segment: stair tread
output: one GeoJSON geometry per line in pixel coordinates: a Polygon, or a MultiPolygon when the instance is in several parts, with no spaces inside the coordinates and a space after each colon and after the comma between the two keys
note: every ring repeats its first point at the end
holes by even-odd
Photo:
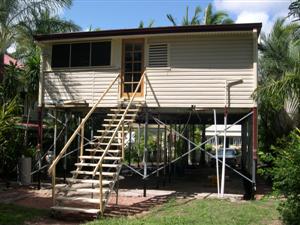
{"type": "MultiPolygon", "coordinates": [[[[85,151],[92,152],[103,152],[106,150],[102,149],[85,149],[85,151]]],[[[109,152],[107,153],[118,153],[122,150],[111,149],[107,151],[109,152]]]]}
{"type": "MultiPolygon", "coordinates": [[[[97,130],[97,132],[102,133],[107,132],[108,133],[112,133],[116,130],[97,130]]],[[[125,130],[124,132],[127,133],[129,132],[125,130]]],[[[120,129],[118,132],[122,132],[120,129]]]]}
{"type": "Polygon", "coordinates": [[[100,212],[100,210],[98,209],[88,208],[90,209],[84,208],[69,207],[63,206],[54,206],[50,208],[57,211],[67,211],[80,212],[90,214],[96,214],[100,212]]]}
{"type": "MultiPolygon", "coordinates": [[[[98,142],[90,141],[89,144],[95,144],[102,145],[106,145],[109,143],[101,142],[100,143],[98,142]]],[[[111,146],[119,146],[122,144],[120,143],[111,143],[111,146]]]]}
{"type": "MultiPolygon", "coordinates": [[[[94,167],[98,164],[96,163],[75,163],[76,166],[89,166],[94,167]]],[[[102,167],[116,168],[121,165],[115,164],[102,164],[102,167]]]]}
{"type": "MultiPolygon", "coordinates": [[[[116,127],[119,125],[117,124],[102,124],[103,127],[116,127]]],[[[124,124],[124,127],[128,127],[128,125],[126,124],[124,124]]],[[[122,126],[121,124],[120,127],[122,126]]]]}
{"type": "MultiPolygon", "coordinates": [[[[107,139],[111,139],[111,136],[94,136],[94,138],[101,139],[99,138],[107,139]]],[[[115,136],[114,139],[122,139],[122,137],[115,136]]]]}
{"type": "MultiPolygon", "coordinates": [[[[80,158],[85,159],[99,159],[102,157],[100,156],[79,156],[80,158]]],[[[104,159],[111,160],[117,159],[121,159],[121,157],[115,157],[109,156],[105,156],[104,159]]]]}
{"type": "MultiPolygon", "coordinates": [[[[120,117],[124,115],[120,113],[116,113],[114,114],[110,113],[106,115],[109,116],[115,116],[120,117]]],[[[136,114],[126,114],[125,117],[132,117],[136,116],[136,114]]]]}
{"type": "MultiPolygon", "coordinates": [[[[99,202],[99,198],[94,198],[80,197],[76,197],[62,196],[58,196],[56,199],[60,201],[80,201],[86,203],[94,203],[99,204],[100,200],[99,202]]],[[[104,202],[107,200],[103,199],[103,203],[104,202]]]]}
{"type": "MultiPolygon", "coordinates": [[[[78,174],[89,175],[93,175],[93,171],[78,171],[74,170],[76,171],[71,171],[72,174],[78,174]]],[[[117,174],[114,172],[102,172],[102,175],[105,176],[113,176],[117,174]]],[[[96,175],[99,175],[99,172],[96,172],[96,175]]]]}
{"type": "MultiPolygon", "coordinates": [[[[103,120],[106,121],[110,121],[108,122],[113,121],[118,122],[121,120],[118,118],[113,119],[111,118],[107,118],[103,120]]],[[[134,122],[134,119],[129,119],[125,118],[124,121],[127,122],[134,122]]]]}
{"type": "MultiPolygon", "coordinates": [[[[71,178],[67,179],[68,182],[75,183],[86,183],[95,184],[99,184],[99,179],[78,179],[71,178]]],[[[108,185],[112,183],[114,181],[102,179],[102,184],[104,185],[108,185]]]]}
{"type": "MultiPolygon", "coordinates": [[[[119,112],[119,111],[123,112],[127,109],[123,108],[119,109],[118,108],[114,109],[115,108],[111,109],[111,111],[116,112],[116,111],[119,112]]],[[[127,110],[129,111],[127,112],[135,112],[140,110],[137,108],[132,108],[127,110]]]]}
{"type": "MultiPolygon", "coordinates": [[[[87,188],[81,187],[67,187],[59,189],[61,191],[75,192],[80,193],[98,193],[100,192],[99,187],[97,188],[91,188],[85,187],[87,188]]],[[[102,188],[103,192],[107,192],[110,190],[107,188],[102,188]]]]}
{"type": "MultiPolygon", "coordinates": [[[[122,145],[122,143],[111,143],[111,146],[118,146],[122,145]]],[[[105,142],[101,142],[96,144],[102,145],[106,145],[109,144],[105,142]]]]}

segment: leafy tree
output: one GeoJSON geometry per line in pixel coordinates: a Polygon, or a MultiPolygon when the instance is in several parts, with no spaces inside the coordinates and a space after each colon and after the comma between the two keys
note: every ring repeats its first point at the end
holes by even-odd
{"type": "Polygon", "coordinates": [[[277,138],[289,133],[293,127],[300,125],[296,117],[299,115],[299,104],[297,104],[297,99],[299,100],[300,95],[299,70],[299,40],[295,37],[294,32],[297,28],[296,24],[285,24],[285,19],[278,19],[275,23],[271,32],[268,36],[262,34],[262,43],[260,47],[261,51],[259,62],[259,69],[260,79],[259,86],[255,95],[259,105],[260,112],[259,119],[260,119],[259,128],[260,148],[263,153],[272,152],[271,148],[276,142],[277,138]],[[290,105],[290,107],[285,106],[290,105]]]}
{"type": "MultiPolygon", "coordinates": [[[[225,11],[219,11],[213,12],[212,6],[211,2],[206,8],[205,12],[202,19],[201,20],[200,15],[202,11],[199,5],[195,9],[193,17],[189,20],[189,9],[190,8],[186,7],[186,13],[181,23],[181,25],[185,26],[192,25],[199,25],[201,24],[206,25],[225,24],[229,24],[233,23],[233,21],[225,11]]],[[[177,26],[178,24],[175,19],[171,14],[167,14],[167,17],[169,21],[174,25],[172,26],[177,26]]]]}
{"type": "Polygon", "coordinates": [[[0,31],[1,29],[0,36],[0,55],[3,55],[11,44],[14,43],[16,37],[19,31],[19,24],[23,21],[30,21],[32,17],[32,13],[36,10],[42,9],[48,9],[53,12],[63,7],[70,7],[72,3],[72,0],[25,0],[27,1],[21,0],[0,0],[0,31]]]}
{"type": "Polygon", "coordinates": [[[82,29],[73,22],[65,20],[56,15],[54,15],[50,10],[46,8],[46,9],[42,8],[42,9],[36,8],[38,9],[32,9],[31,16],[30,20],[22,21],[18,24],[18,33],[16,37],[17,49],[16,55],[21,56],[27,56],[31,57],[31,55],[35,55],[36,53],[31,51],[36,51],[35,45],[33,37],[34,35],[39,34],[60,33],[78,31],[82,29]]]}
{"type": "MultiPolygon", "coordinates": [[[[145,26],[144,21],[140,21],[138,28],[145,28],[145,26]]],[[[153,27],[154,23],[154,20],[150,20],[150,21],[147,27],[149,28],[153,27]]]]}
{"type": "Polygon", "coordinates": [[[282,216],[283,220],[285,224],[295,225],[300,224],[300,176],[299,178],[300,170],[300,129],[296,129],[287,137],[282,139],[277,143],[277,147],[273,149],[278,153],[278,157],[274,158],[274,166],[271,172],[274,182],[273,188],[278,195],[281,196],[283,195],[285,199],[280,203],[279,210],[282,216]]]}
{"type": "Polygon", "coordinates": [[[2,97],[2,104],[4,104],[10,101],[14,98],[19,96],[23,89],[24,79],[23,80],[24,72],[24,71],[19,68],[15,65],[13,64],[9,64],[11,65],[7,65],[4,70],[3,88],[2,97]]]}
{"type": "Polygon", "coordinates": [[[289,11],[289,16],[291,16],[295,18],[295,21],[299,21],[300,19],[300,0],[296,0],[290,4],[289,8],[290,12],[289,11]]]}
{"type": "MultiPolygon", "coordinates": [[[[262,48],[261,66],[262,83],[258,90],[259,96],[269,96],[285,104],[286,110],[292,111],[296,114],[298,114],[299,106],[300,92],[300,63],[299,65],[300,57],[300,44],[299,39],[294,34],[297,29],[297,25],[294,23],[288,24],[284,24],[284,19],[279,19],[274,25],[273,29],[268,38],[264,35],[262,35],[262,48]],[[286,108],[289,104],[290,108],[286,108]]],[[[297,120],[293,120],[293,122],[297,122],[297,120]]],[[[294,123],[296,126],[300,124],[294,123]]]]}
{"type": "MultiPolygon", "coordinates": [[[[186,7],[186,13],[182,20],[181,25],[185,26],[190,25],[199,25],[200,23],[200,19],[201,7],[199,6],[198,5],[195,9],[193,17],[190,20],[189,15],[189,7],[186,7]]],[[[174,25],[172,26],[177,26],[177,24],[176,20],[171,14],[167,14],[167,17],[169,21],[174,25]]]]}
{"type": "Polygon", "coordinates": [[[15,126],[18,120],[19,120],[17,116],[19,112],[19,108],[17,98],[15,98],[8,103],[5,103],[0,106],[0,175],[1,173],[8,178],[10,174],[14,171],[15,165],[17,164],[17,160],[20,155],[21,148],[22,142],[20,139],[20,133],[15,131],[15,126]]]}
{"type": "Polygon", "coordinates": [[[232,24],[233,22],[233,21],[225,11],[215,11],[217,12],[213,13],[212,5],[210,2],[206,8],[205,13],[203,19],[203,24],[206,25],[226,24],[232,24]]]}

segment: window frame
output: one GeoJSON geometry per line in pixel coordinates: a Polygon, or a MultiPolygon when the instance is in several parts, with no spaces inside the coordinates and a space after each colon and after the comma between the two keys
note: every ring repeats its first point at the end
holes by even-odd
{"type": "Polygon", "coordinates": [[[51,65],[51,70],[56,70],[54,71],[63,70],[67,70],[65,69],[74,70],[82,69],[97,68],[110,68],[112,67],[113,53],[113,41],[110,39],[106,39],[104,40],[99,40],[87,41],[65,42],[53,43],[51,46],[51,62],[50,67],[51,65]],[[110,61],[109,65],[102,65],[92,66],[92,43],[98,43],[101,42],[109,42],[110,44],[110,61]],[[77,66],[73,67],[71,66],[72,52],[72,44],[80,44],[82,43],[88,43],[90,47],[89,50],[89,65],[87,66],[77,66]],[[52,62],[53,52],[52,52],[54,44],[55,45],[60,45],[62,44],[66,44],[70,46],[69,59],[69,65],[66,67],[53,67],[52,62]]]}

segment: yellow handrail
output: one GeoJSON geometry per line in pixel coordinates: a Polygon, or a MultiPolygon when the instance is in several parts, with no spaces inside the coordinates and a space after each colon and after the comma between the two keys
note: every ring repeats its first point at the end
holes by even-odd
{"type": "Polygon", "coordinates": [[[139,88],[140,87],[143,80],[145,76],[146,72],[147,71],[144,71],[136,88],[134,93],[131,98],[120,120],[112,136],[102,155],[95,168],[93,172],[93,175],[94,177],[100,165],[102,165],[104,158],[110,147],[120,127],[123,122],[128,111],[134,99],[139,88]]]}
{"type": "Polygon", "coordinates": [[[120,75],[119,73],[115,78],[110,84],[108,88],[104,91],[102,95],[87,114],[81,122],[80,124],[74,132],[58,155],[52,163],[48,170],[48,173],[51,174],[53,169],[54,169],[57,164],[62,157],[63,156],[70,145],[75,138],[77,134],[78,133],[79,133],[81,129],[85,124],[85,123],[89,118],[106,95],[113,85],[118,79],[120,75]]]}

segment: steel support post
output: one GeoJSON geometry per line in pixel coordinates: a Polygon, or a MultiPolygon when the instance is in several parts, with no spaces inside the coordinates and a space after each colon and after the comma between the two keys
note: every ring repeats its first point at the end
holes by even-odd
{"type": "Polygon", "coordinates": [[[224,197],[225,180],[225,164],[226,162],[225,163],[226,156],[225,158],[226,154],[226,138],[227,122],[227,117],[228,111],[227,113],[227,109],[225,106],[224,115],[224,136],[223,147],[222,164],[222,169],[221,186],[221,197],[224,197]]]}
{"type": "Polygon", "coordinates": [[[253,108],[252,123],[252,144],[253,148],[252,165],[252,172],[253,190],[253,194],[256,190],[256,176],[257,158],[257,150],[258,144],[257,137],[258,133],[257,118],[257,108],[255,107],[253,108]]]}
{"type": "Polygon", "coordinates": [[[146,179],[147,175],[147,166],[148,150],[148,121],[149,117],[148,112],[147,110],[145,116],[144,133],[144,155],[143,159],[144,173],[143,180],[144,184],[143,189],[143,196],[146,197],[146,193],[147,183],[146,179]]]}
{"type": "Polygon", "coordinates": [[[165,186],[166,180],[166,172],[167,156],[167,127],[165,124],[164,129],[164,147],[163,162],[164,166],[163,173],[164,175],[163,186],[165,186]]]}
{"type": "Polygon", "coordinates": [[[160,126],[158,123],[157,130],[157,141],[156,146],[157,144],[156,150],[157,148],[156,155],[156,167],[157,171],[156,175],[157,179],[157,186],[155,187],[159,188],[159,170],[158,170],[160,166],[160,126]]]}
{"type": "MultiPolygon", "coordinates": [[[[65,128],[64,144],[66,144],[68,140],[68,112],[65,112],[64,116],[65,128]]],[[[66,183],[67,163],[67,157],[68,156],[64,157],[63,165],[64,173],[64,183],[66,183]]]]}
{"type": "Polygon", "coordinates": [[[37,147],[39,150],[39,161],[38,180],[38,189],[42,188],[41,187],[41,170],[40,172],[41,166],[41,158],[43,147],[43,106],[39,106],[41,107],[38,107],[38,128],[37,143],[37,147]]]}

